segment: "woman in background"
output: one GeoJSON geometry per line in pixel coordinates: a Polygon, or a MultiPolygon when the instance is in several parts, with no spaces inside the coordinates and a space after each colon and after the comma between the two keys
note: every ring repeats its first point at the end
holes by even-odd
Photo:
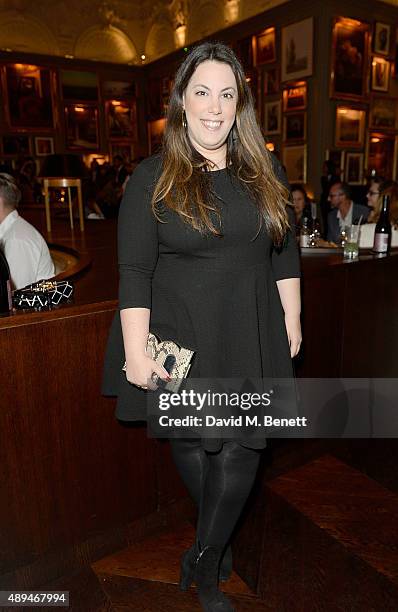
{"type": "Polygon", "coordinates": [[[292,184],[290,187],[292,196],[293,206],[295,214],[295,218],[296,234],[299,234],[303,223],[304,218],[307,218],[310,223],[311,217],[311,203],[309,198],[303,186],[299,184],[292,184]]]}
{"type": "Polygon", "coordinates": [[[321,216],[321,211],[317,204],[311,201],[302,185],[298,184],[292,184],[290,187],[291,189],[293,205],[295,213],[295,219],[296,235],[299,235],[305,218],[308,220],[308,226],[311,231],[315,229],[321,234],[322,232],[322,226],[320,218],[321,216]],[[312,217],[312,207],[315,207],[315,218],[312,217]]]}
{"type": "Polygon", "coordinates": [[[383,196],[390,195],[390,222],[392,226],[391,247],[398,247],[398,183],[394,181],[384,181],[375,179],[371,183],[367,196],[368,204],[372,209],[370,213],[366,224],[361,225],[359,247],[362,248],[373,248],[375,228],[379,218],[382,206],[383,196]]]}

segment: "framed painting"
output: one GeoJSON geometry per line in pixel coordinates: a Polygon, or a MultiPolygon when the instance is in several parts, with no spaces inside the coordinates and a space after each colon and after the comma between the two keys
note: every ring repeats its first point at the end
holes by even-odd
{"type": "Polygon", "coordinates": [[[290,146],[284,146],[283,151],[282,160],[285,167],[287,176],[290,183],[306,183],[307,179],[307,145],[303,144],[302,145],[290,146]]]}
{"type": "Polygon", "coordinates": [[[365,123],[366,117],[366,111],[362,109],[358,109],[344,106],[337,106],[336,111],[336,124],[335,135],[336,141],[335,143],[337,147],[352,148],[362,148],[364,145],[365,123]]]}
{"type": "Polygon", "coordinates": [[[397,154],[397,137],[393,134],[388,134],[370,131],[367,138],[366,157],[366,165],[368,173],[374,172],[379,176],[386,180],[396,180],[397,154]]]}
{"type": "Polygon", "coordinates": [[[370,108],[370,128],[392,130],[398,129],[398,98],[384,97],[373,97],[370,108]]]}
{"type": "Polygon", "coordinates": [[[276,54],[275,31],[275,27],[270,27],[265,30],[259,34],[255,36],[255,65],[258,66],[263,64],[272,63],[276,62],[276,54]]]}
{"type": "Polygon", "coordinates": [[[283,93],[283,108],[284,112],[301,110],[306,109],[307,105],[307,83],[304,81],[293,84],[294,85],[284,88],[283,93]]]}
{"type": "Polygon", "coordinates": [[[69,150],[94,150],[99,148],[98,117],[98,110],[96,106],[85,104],[67,104],[65,107],[66,133],[66,145],[69,150]]]}
{"type": "Polygon", "coordinates": [[[264,71],[263,74],[263,89],[264,95],[273,95],[279,93],[279,72],[277,68],[271,68],[264,71]]]}
{"type": "Polygon", "coordinates": [[[332,97],[356,100],[361,99],[368,93],[367,88],[368,78],[367,80],[368,51],[370,32],[370,25],[356,20],[340,17],[334,22],[332,41],[331,82],[331,89],[330,93],[332,97]]]}
{"type": "Polygon", "coordinates": [[[134,158],[134,149],[133,145],[127,143],[123,143],[111,142],[109,146],[110,150],[110,157],[112,161],[116,155],[120,155],[126,163],[131,162],[134,158]]]}
{"type": "Polygon", "coordinates": [[[164,132],[166,124],[166,118],[162,118],[157,120],[151,121],[148,122],[148,142],[149,156],[159,151],[162,145],[163,137],[164,132]]]}
{"type": "Polygon", "coordinates": [[[277,134],[281,132],[281,101],[277,100],[279,101],[269,102],[264,105],[264,134],[269,135],[277,134]]]}
{"type": "Polygon", "coordinates": [[[287,81],[300,79],[312,75],[313,69],[313,18],[309,18],[282,28],[282,38],[281,81],[287,81]]]}
{"type": "Polygon", "coordinates": [[[93,72],[66,70],[61,70],[60,73],[62,96],[64,100],[87,101],[98,101],[98,81],[97,74],[93,72]]]}
{"type": "Polygon", "coordinates": [[[11,128],[18,128],[36,130],[53,129],[52,76],[53,74],[50,69],[33,65],[19,64],[9,64],[4,67],[5,95],[5,104],[7,120],[11,128]]]}
{"type": "Polygon", "coordinates": [[[54,139],[51,137],[43,137],[35,137],[35,152],[38,157],[54,154],[54,139]]]}
{"type": "Polygon", "coordinates": [[[105,98],[128,99],[136,96],[136,86],[134,82],[124,81],[112,81],[103,81],[101,86],[102,90],[102,94],[105,98]]]}
{"type": "Polygon", "coordinates": [[[136,106],[135,101],[129,101],[111,100],[106,102],[106,111],[108,134],[110,138],[127,138],[135,141],[137,138],[137,129],[136,106]]]}
{"type": "Polygon", "coordinates": [[[340,179],[343,180],[344,173],[345,167],[345,151],[336,149],[331,150],[327,149],[325,156],[325,160],[331,160],[336,170],[336,175],[340,175],[340,179]]]}
{"type": "Polygon", "coordinates": [[[306,126],[307,114],[304,110],[304,112],[299,112],[289,113],[284,115],[283,126],[283,138],[285,142],[289,143],[293,142],[302,141],[306,139],[306,126]]]}
{"type": "Polygon", "coordinates": [[[377,22],[375,24],[373,40],[373,50],[376,54],[388,56],[390,52],[391,30],[391,26],[388,24],[377,22]]]}
{"type": "Polygon", "coordinates": [[[348,184],[353,185],[362,185],[364,176],[364,154],[355,152],[347,152],[346,158],[345,175],[345,180],[348,184]]]}
{"type": "Polygon", "coordinates": [[[371,79],[371,87],[373,91],[388,92],[389,90],[390,74],[391,64],[387,59],[379,57],[374,56],[372,60],[371,79]]]}

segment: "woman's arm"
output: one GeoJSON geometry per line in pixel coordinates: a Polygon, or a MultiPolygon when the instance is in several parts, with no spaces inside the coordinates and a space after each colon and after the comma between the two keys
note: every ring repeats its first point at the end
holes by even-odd
{"type": "Polygon", "coordinates": [[[137,307],[124,309],[120,311],[121,322],[125,352],[126,366],[126,376],[128,381],[136,385],[142,387],[155,388],[150,381],[152,373],[156,372],[160,378],[170,380],[168,372],[151,358],[146,355],[146,350],[147,338],[149,331],[150,309],[137,307]]]}
{"type": "Polygon", "coordinates": [[[148,381],[154,371],[163,379],[168,377],[168,373],[146,354],[146,346],[149,329],[152,293],[152,279],[158,258],[158,247],[157,224],[151,209],[151,186],[154,176],[153,168],[146,161],[137,167],[127,185],[120,208],[118,225],[119,296],[119,306],[125,353],[127,380],[135,385],[154,388],[148,381]]]}
{"type": "Polygon", "coordinates": [[[277,286],[285,316],[285,322],[292,358],[298,354],[302,339],[300,319],[301,304],[300,287],[300,278],[287,278],[282,280],[277,281],[277,286]]]}

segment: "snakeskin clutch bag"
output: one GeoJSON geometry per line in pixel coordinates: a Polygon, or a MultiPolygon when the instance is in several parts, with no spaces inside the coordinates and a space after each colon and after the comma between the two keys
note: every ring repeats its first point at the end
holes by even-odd
{"type": "MultiPolygon", "coordinates": [[[[173,341],[169,340],[159,341],[157,337],[153,334],[149,332],[147,342],[147,352],[149,356],[168,371],[172,379],[171,381],[167,382],[160,379],[157,384],[167,391],[174,392],[178,392],[183,380],[188,374],[194,353],[194,351],[180,346],[173,341]]],[[[121,370],[126,371],[126,362],[121,370]]]]}

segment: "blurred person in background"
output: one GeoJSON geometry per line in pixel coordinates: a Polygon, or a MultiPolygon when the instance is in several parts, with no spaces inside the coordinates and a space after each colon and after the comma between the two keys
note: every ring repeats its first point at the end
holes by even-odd
{"type": "Polygon", "coordinates": [[[0,175],[0,244],[9,265],[13,289],[19,289],[37,281],[55,276],[55,268],[47,245],[41,234],[29,223],[20,216],[17,210],[21,197],[21,193],[14,178],[10,175],[4,173],[0,175]]]}
{"type": "Polygon", "coordinates": [[[299,234],[301,229],[304,218],[311,219],[311,203],[306,191],[302,185],[298,184],[291,184],[291,190],[293,203],[293,207],[295,212],[295,220],[296,234],[299,234]]]}
{"type": "Polygon", "coordinates": [[[310,230],[317,229],[321,233],[322,224],[320,207],[310,199],[304,187],[300,184],[291,184],[291,190],[294,210],[295,212],[295,221],[296,235],[299,236],[305,217],[308,221],[308,226],[310,230]],[[314,212],[315,218],[311,217],[314,212]],[[313,207],[314,211],[312,211],[313,207]]]}
{"type": "Polygon", "coordinates": [[[39,202],[43,199],[42,192],[42,188],[41,184],[37,178],[36,163],[32,158],[27,158],[22,165],[17,176],[17,183],[21,192],[21,199],[23,203],[39,202]]]}
{"type": "Polygon", "coordinates": [[[398,183],[394,181],[383,181],[375,179],[371,183],[367,196],[369,205],[372,208],[368,218],[368,223],[361,227],[359,244],[360,248],[373,248],[374,236],[376,225],[379,219],[384,195],[390,195],[390,222],[392,226],[391,243],[391,247],[398,247],[398,183]]]}
{"type": "Polygon", "coordinates": [[[114,181],[117,186],[122,186],[124,183],[128,174],[128,172],[125,166],[125,161],[121,155],[115,155],[113,159],[113,163],[114,181]]]}
{"type": "Polygon", "coordinates": [[[381,177],[376,177],[371,180],[369,188],[366,196],[367,198],[368,205],[371,209],[368,219],[368,223],[372,223],[377,222],[380,213],[381,207],[381,197],[380,199],[381,191],[381,185],[385,182],[381,177]]]}
{"type": "Polygon", "coordinates": [[[329,194],[329,199],[332,209],[329,213],[327,221],[328,223],[327,240],[339,244],[341,241],[341,233],[345,226],[349,226],[353,224],[358,224],[362,216],[361,223],[365,223],[369,215],[370,211],[369,207],[354,203],[351,198],[351,192],[348,183],[339,182],[331,186],[329,194]]]}

